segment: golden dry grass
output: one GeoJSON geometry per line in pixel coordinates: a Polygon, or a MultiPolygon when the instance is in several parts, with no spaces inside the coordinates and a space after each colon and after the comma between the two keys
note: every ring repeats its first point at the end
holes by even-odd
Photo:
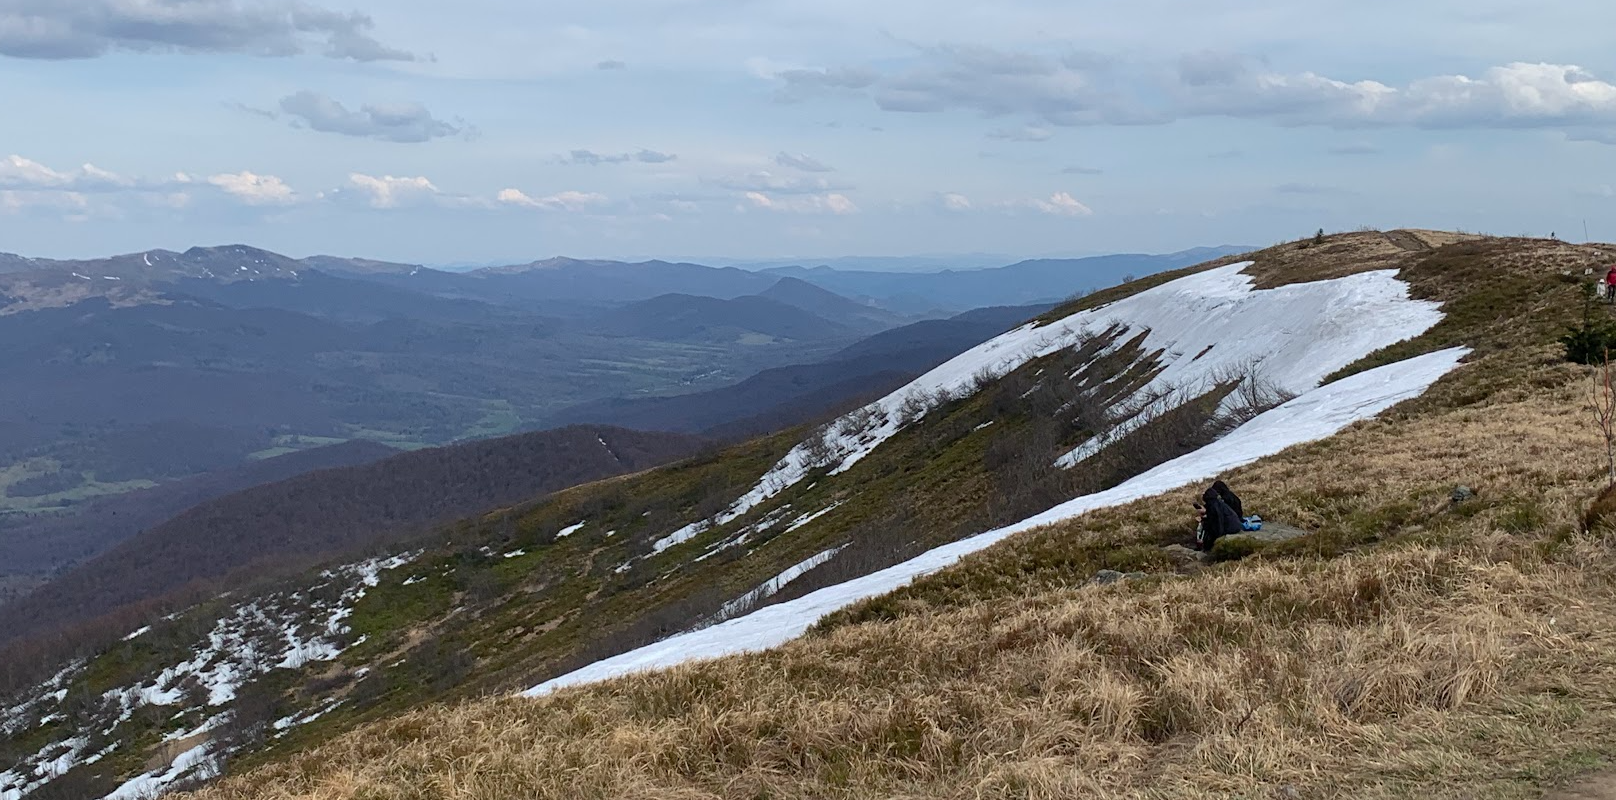
{"type": "Polygon", "coordinates": [[[882,621],[842,624],[769,653],[739,657],[573,690],[539,701],[500,699],[422,710],[356,731],[318,749],[199,792],[198,800],[511,800],[533,798],[893,798],[1526,797],[1616,752],[1616,536],[1579,531],[1581,510],[1600,487],[1600,451],[1584,411],[1580,372],[1557,364],[1546,349],[1485,357],[1436,389],[1455,405],[1362,424],[1331,440],[1298,448],[1228,476],[1264,514],[1318,531],[1313,540],[1282,554],[1109,588],[1084,585],[1088,575],[1060,575],[1045,566],[1096,542],[1156,540],[1183,517],[1188,493],[1148,500],[1019,538],[885,600],[882,621]],[[1474,382],[1507,371],[1521,388],[1471,396],[1474,382]],[[1456,482],[1477,488],[1479,500],[1451,509],[1445,495],[1456,482]]]}

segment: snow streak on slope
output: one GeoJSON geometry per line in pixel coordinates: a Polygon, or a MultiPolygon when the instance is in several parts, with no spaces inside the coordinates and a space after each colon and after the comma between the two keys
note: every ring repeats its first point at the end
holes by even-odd
{"type": "MultiPolygon", "coordinates": [[[[958,398],[975,392],[978,375],[1001,376],[1030,361],[1121,330],[1115,342],[1125,342],[1147,332],[1142,349],[1163,369],[1149,384],[1133,396],[1136,401],[1171,387],[1187,387],[1200,394],[1235,374],[1256,371],[1274,388],[1297,394],[1314,388],[1324,377],[1378,349],[1424,333],[1442,319],[1438,304],[1409,299],[1408,288],[1392,269],[1256,291],[1253,279],[1241,272],[1254,262],[1244,262],[1187,276],[1040,327],[1029,324],[969,350],[873,404],[840,419],[825,449],[834,455],[832,474],[843,473],[924,412],[905,420],[904,406],[919,410],[941,393],[958,398]]],[[[755,487],[714,518],[693,523],[654,543],[656,554],[741,517],[804,478],[814,466],[814,449],[805,443],[794,448],[762,477],[755,487]]],[[[1102,437],[1061,460],[1068,467],[1132,429],[1125,425],[1111,437],[1102,437]]],[[[1140,424],[1168,407],[1159,403],[1136,418],[1140,424]]]]}
{"type": "Polygon", "coordinates": [[[1354,422],[1371,417],[1401,401],[1418,396],[1437,380],[1455,368],[1469,350],[1456,347],[1361,373],[1304,394],[1253,419],[1229,435],[1201,449],[1152,469],[1110,490],[1077,498],[1019,523],[936,548],[909,561],[709,628],[683,634],[594,664],[534,687],[525,696],[541,696],[563,687],[599,681],[626,674],[776,646],[800,635],[821,617],[859,601],[895,590],[922,576],[950,566],[963,557],[997,543],[1014,534],[1161,493],[1214,476],[1301,443],[1326,438],[1354,422]]]}
{"type": "MultiPolygon", "coordinates": [[[[88,737],[55,739],[34,754],[0,772],[0,800],[18,800],[79,765],[94,763],[126,742],[119,730],[141,707],[158,706],[176,709],[173,719],[207,716],[200,726],[166,741],[203,734],[215,729],[230,711],[239,689],[274,669],[295,669],[309,663],[335,660],[352,643],[347,619],[368,589],[378,586],[381,572],[397,569],[417,557],[418,553],[384,559],[373,559],[320,573],[321,582],[299,591],[275,593],[236,605],[224,613],[183,661],[148,671],[129,683],[107,690],[95,698],[96,715],[84,728],[97,731],[109,745],[91,756],[88,737]]],[[[0,733],[8,737],[39,730],[65,714],[68,690],[89,666],[81,661],[38,687],[34,699],[6,710],[0,733]]],[[[157,768],[127,782],[107,798],[115,800],[156,796],[170,783],[181,778],[209,774],[217,754],[206,741],[157,768]]]]}

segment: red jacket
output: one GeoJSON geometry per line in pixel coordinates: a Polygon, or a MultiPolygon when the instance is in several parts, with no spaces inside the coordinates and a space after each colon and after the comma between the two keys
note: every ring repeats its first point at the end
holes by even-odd
{"type": "Polygon", "coordinates": [[[1607,285],[1616,285],[1616,266],[1612,266],[1608,272],[1605,278],[1607,285]]]}

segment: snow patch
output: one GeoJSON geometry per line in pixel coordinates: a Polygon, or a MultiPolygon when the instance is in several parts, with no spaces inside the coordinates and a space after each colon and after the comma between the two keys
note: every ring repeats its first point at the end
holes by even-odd
{"type": "Polygon", "coordinates": [[[558,540],[569,536],[577,532],[587,525],[587,521],[583,521],[565,528],[558,532],[555,538],[558,540]]]}
{"type": "Polygon", "coordinates": [[[725,604],[719,612],[719,620],[726,620],[751,610],[760,602],[776,594],[788,584],[810,571],[828,562],[850,545],[844,545],[819,553],[791,567],[742,596],[725,604]]]}
{"type": "Polygon", "coordinates": [[[892,591],[1018,533],[1070,519],[1094,510],[1120,505],[1204,480],[1299,444],[1325,438],[1358,421],[1368,419],[1402,401],[1419,396],[1436,381],[1456,368],[1468,349],[1455,348],[1421,356],[1354,375],[1306,393],[1251,420],[1227,436],[1196,451],[1163,464],[1108,490],[1074,499],[1021,522],[943,546],[898,565],[709,627],[683,634],[596,663],[531,688],[523,696],[540,697],[563,687],[595,682],[637,672],[774,647],[800,635],[821,617],[864,599],[892,591]]]}

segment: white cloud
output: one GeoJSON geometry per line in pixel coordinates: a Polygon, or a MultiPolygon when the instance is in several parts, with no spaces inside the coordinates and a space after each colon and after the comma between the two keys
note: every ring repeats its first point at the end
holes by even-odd
{"type": "Polygon", "coordinates": [[[439,189],[428,179],[424,177],[409,178],[388,176],[378,177],[355,173],[349,177],[350,185],[367,195],[371,207],[381,209],[397,208],[402,205],[430,199],[440,195],[439,189]]]}
{"type": "Polygon", "coordinates": [[[972,209],[972,204],[969,198],[963,194],[955,193],[944,193],[939,198],[944,208],[950,211],[966,211],[972,209]]]}
{"type": "Polygon", "coordinates": [[[289,205],[297,201],[296,193],[278,177],[269,175],[260,175],[247,170],[236,174],[219,174],[207,178],[207,183],[223,191],[248,205],[262,206],[289,205]]]}
{"type": "Polygon", "coordinates": [[[1083,217],[1090,216],[1094,213],[1089,207],[1075,199],[1072,195],[1066,192],[1056,192],[1047,200],[1034,200],[1029,204],[1039,211],[1051,215],[1075,217],[1083,217]]]}
{"type": "Polygon", "coordinates": [[[745,193],[744,197],[752,207],[771,211],[789,213],[848,215],[857,214],[860,210],[854,202],[843,194],[836,193],[782,198],[772,197],[762,192],[752,191],[745,193]]]}
{"type": "Polygon", "coordinates": [[[87,163],[76,170],[68,172],[59,171],[21,156],[14,154],[0,160],[0,188],[13,189],[71,189],[85,191],[136,188],[137,182],[87,163]]]}
{"type": "Polygon", "coordinates": [[[517,189],[508,188],[498,192],[497,199],[499,203],[518,207],[557,211],[578,212],[605,205],[611,201],[603,194],[574,191],[566,191],[553,195],[537,198],[532,197],[517,189]]]}

